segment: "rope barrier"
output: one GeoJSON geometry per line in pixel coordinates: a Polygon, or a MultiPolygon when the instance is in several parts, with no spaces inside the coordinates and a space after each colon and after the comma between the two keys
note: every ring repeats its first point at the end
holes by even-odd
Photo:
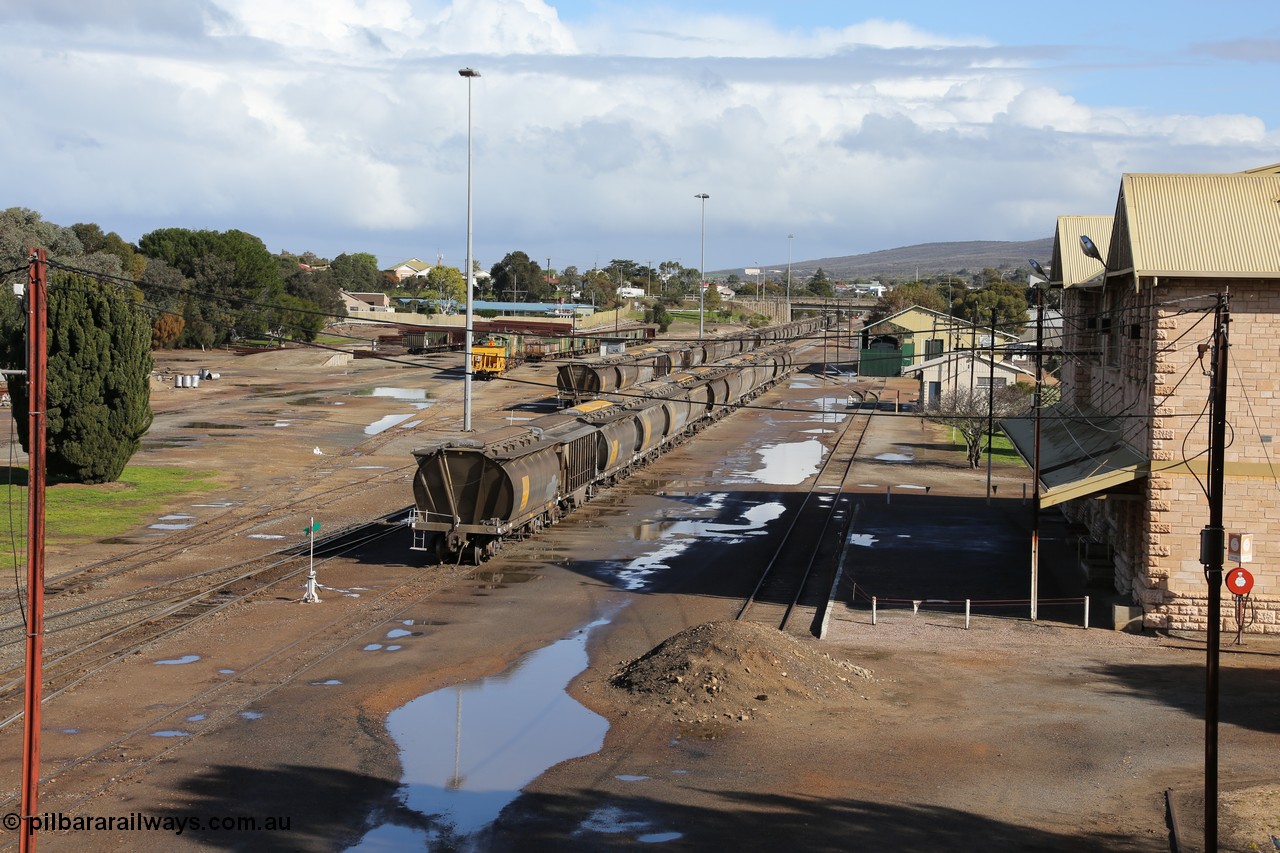
{"type": "MultiPolygon", "coordinates": [[[[957,600],[924,598],[914,599],[881,597],[874,595],[854,581],[850,580],[852,588],[851,604],[856,604],[859,595],[872,606],[872,625],[877,624],[878,609],[880,605],[911,605],[914,615],[918,613],[922,606],[928,605],[928,610],[941,610],[947,608],[963,608],[966,620],[966,630],[969,626],[969,615],[971,610],[978,607],[1001,608],[1020,605],[1030,607],[1032,599],[963,599],[957,600]]],[[[1037,599],[1038,604],[1081,604],[1083,608],[1083,628],[1089,628],[1090,596],[1086,595],[1081,597],[1037,599]]]]}

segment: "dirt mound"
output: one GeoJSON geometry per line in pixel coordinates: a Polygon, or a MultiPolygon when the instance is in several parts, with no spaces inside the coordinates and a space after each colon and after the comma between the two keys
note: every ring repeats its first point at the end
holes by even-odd
{"type": "Polygon", "coordinates": [[[837,660],[776,629],[750,623],[713,622],[691,627],[666,640],[645,655],[623,665],[610,679],[610,685],[668,706],[685,722],[732,721],[743,722],[791,703],[847,699],[859,680],[871,679],[871,671],[844,661],[837,660]]]}

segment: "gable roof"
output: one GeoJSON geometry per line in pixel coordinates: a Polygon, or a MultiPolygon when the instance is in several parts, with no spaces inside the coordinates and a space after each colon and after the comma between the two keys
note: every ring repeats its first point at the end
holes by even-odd
{"type": "Polygon", "coordinates": [[[1280,278],[1280,174],[1269,173],[1201,174],[1127,174],[1123,176],[1107,258],[1109,275],[1131,274],[1137,277],[1280,278]]]}
{"type": "Polygon", "coordinates": [[[971,360],[978,364],[984,364],[990,373],[991,368],[1001,371],[1022,375],[1033,381],[1035,373],[1006,361],[997,360],[993,362],[988,356],[967,350],[954,350],[902,369],[902,374],[916,373],[937,366],[946,364],[952,361],[971,360]]]}
{"type": "MultiPolygon", "coordinates": [[[[971,329],[972,325],[947,314],[920,306],[911,306],[874,322],[864,325],[863,331],[873,334],[886,332],[876,328],[886,323],[892,330],[920,334],[930,333],[929,329],[913,329],[897,321],[905,315],[912,313],[936,320],[938,330],[943,331],[949,330],[967,332],[971,329]]],[[[996,329],[996,337],[1016,341],[1018,336],[996,329]]],[[[991,333],[991,328],[978,326],[978,333],[985,336],[991,333]]]]}
{"type": "Polygon", "coordinates": [[[1101,252],[1110,247],[1113,217],[1109,215],[1072,215],[1058,217],[1053,249],[1051,273],[1052,283],[1066,287],[1100,285],[1105,268],[1096,260],[1084,254],[1080,242],[1080,236],[1088,236],[1101,252]]]}
{"type": "Polygon", "coordinates": [[[428,270],[431,266],[427,263],[422,261],[417,258],[411,258],[395,265],[390,269],[394,270],[402,268],[408,268],[418,273],[428,270]]]}

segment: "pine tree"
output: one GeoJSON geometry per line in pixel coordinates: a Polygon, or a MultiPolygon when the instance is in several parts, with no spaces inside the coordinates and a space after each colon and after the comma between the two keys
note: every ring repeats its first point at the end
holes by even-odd
{"type": "MultiPolygon", "coordinates": [[[[80,275],[50,275],[48,296],[47,439],[47,474],[52,481],[99,483],[115,481],[139,446],[152,420],[149,397],[152,365],[150,322],[138,304],[140,292],[100,283],[80,275]]],[[[22,445],[26,449],[28,401],[25,377],[10,378],[13,412],[22,445]]],[[[22,361],[23,328],[10,322],[5,330],[5,362],[22,361]]]]}

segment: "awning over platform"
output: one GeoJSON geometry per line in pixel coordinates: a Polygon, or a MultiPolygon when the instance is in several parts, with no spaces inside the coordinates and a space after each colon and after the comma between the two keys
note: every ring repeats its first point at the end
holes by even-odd
{"type": "MultiPolygon", "coordinates": [[[[1083,412],[1077,408],[1060,404],[1042,410],[1040,440],[1040,506],[1045,507],[1115,489],[1146,477],[1150,470],[1149,460],[1121,440],[1122,426],[1118,419],[1083,412]]],[[[1029,466],[1034,464],[1034,417],[1025,416],[1000,421],[1001,427],[1029,466]]]]}

